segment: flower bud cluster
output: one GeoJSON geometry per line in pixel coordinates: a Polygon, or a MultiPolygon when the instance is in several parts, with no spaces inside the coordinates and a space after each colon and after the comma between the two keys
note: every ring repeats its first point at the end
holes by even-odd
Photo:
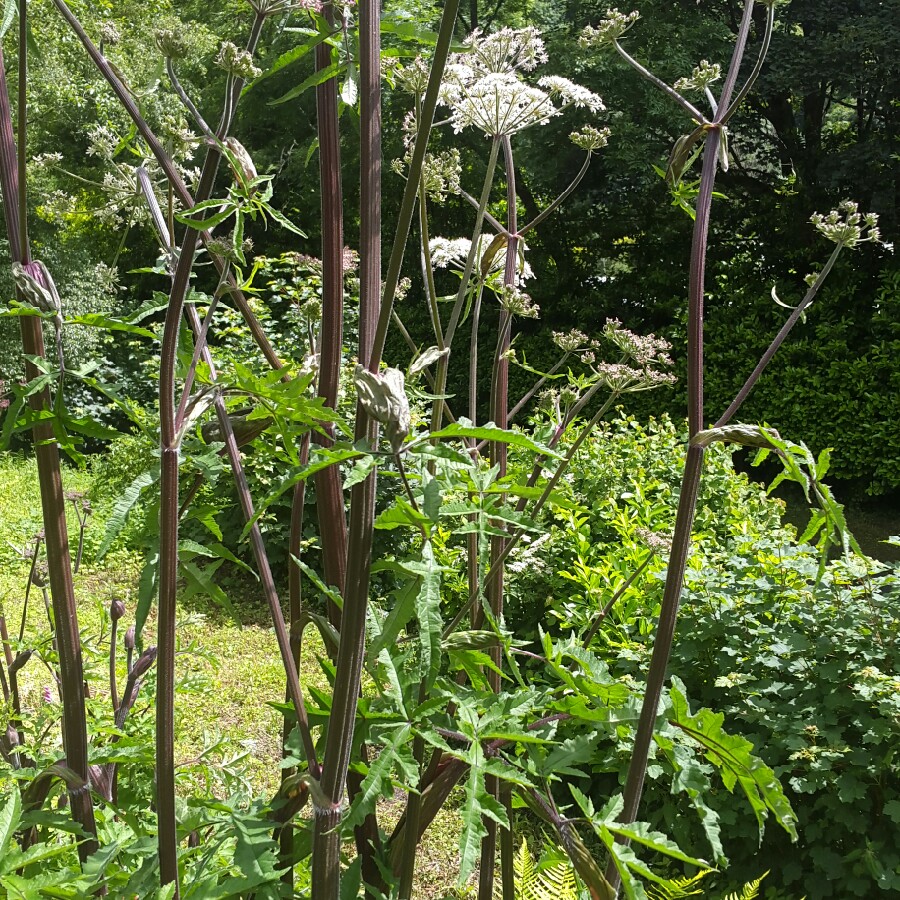
{"type": "Polygon", "coordinates": [[[403,90],[415,95],[422,95],[426,91],[430,73],[430,67],[423,57],[417,56],[412,62],[405,66],[397,66],[394,70],[397,83],[403,90]]]}
{"type": "Polygon", "coordinates": [[[639,364],[645,366],[654,363],[666,365],[671,365],[672,361],[669,353],[671,346],[668,342],[651,334],[647,335],[639,335],[623,327],[618,319],[607,319],[603,332],[604,337],[639,364]]]}
{"type": "Polygon", "coordinates": [[[223,69],[231,75],[242,80],[249,80],[261,76],[261,70],[253,64],[252,55],[247,51],[239,48],[233,43],[225,40],[221,45],[215,61],[216,65],[223,69]]]}
{"type": "Polygon", "coordinates": [[[614,8],[607,10],[606,17],[595,27],[587,26],[583,31],[579,39],[580,46],[587,48],[594,48],[610,46],[625,34],[640,17],[636,10],[625,14],[614,8]]]}
{"type": "Polygon", "coordinates": [[[552,332],[552,338],[557,347],[567,353],[571,353],[576,352],[579,348],[586,347],[589,343],[589,337],[578,329],[574,329],[568,332],[552,332]]]}
{"type": "Polygon", "coordinates": [[[647,547],[656,553],[666,553],[670,552],[672,542],[671,538],[653,531],[647,528],[640,527],[636,529],[636,533],[641,540],[645,543],[647,547]]]}
{"type": "MultiPolygon", "coordinates": [[[[460,151],[454,148],[450,150],[433,153],[427,153],[423,162],[422,175],[425,190],[429,198],[436,203],[444,203],[448,194],[459,194],[461,187],[460,179],[462,170],[460,151]]],[[[409,112],[403,122],[405,152],[403,158],[393,160],[391,164],[392,171],[404,178],[411,160],[417,131],[414,112],[409,112]]]]}
{"type": "Polygon", "coordinates": [[[569,136],[573,144],[583,150],[589,152],[593,152],[603,148],[607,145],[611,132],[609,128],[604,128],[598,129],[590,125],[586,125],[577,131],[571,133],[569,136]]]}
{"type": "Polygon", "coordinates": [[[675,375],[647,367],[640,369],[625,364],[604,362],[596,365],[594,371],[601,381],[612,391],[619,393],[627,393],[643,391],[675,382],[675,375]]]}
{"type": "Polygon", "coordinates": [[[814,213],[810,220],[821,234],[827,239],[848,248],[852,248],[861,243],[870,242],[882,243],[878,223],[878,215],[874,213],[863,214],[859,212],[857,203],[850,201],[843,201],[837,208],[826,215],[814,213]]]}
{"type": "Polygon", "coordinates": [[[187,41],[183,34],[179,29],[171,28],[157,28],[154,33],[154,39],[157,47],[164,57],[176,60],[182,59],[188,54],[189,46],[187,41]]]}
{"type": "Polygon", "coordinates": [[[721,66],[718,64],[711,64],[706,60],[702,60],[698,66],[694,68],[690,77],[685,77],[677,80],[674,85],[675,89],[679,91],[702,91],[721,77],[721,66]]]}
{"type": "Polygon", "coordinates": [[[399,281],[395,290],[395,302],[403,302],[411,289],[412,283],[410,278],[404,276],[399,281]]]}
{"type": "Polygon", "coordinates": [[[323,3],[319,0],[248,0],[252,8],[261,16],[281,15],[296,10],[306,10],[312,12],[321,13],[323,9],[323,3]]]}
{"type": "Polygon", "coordinates": [[[105,21],[99,26],[99,31],[101,42],[107,46],[113,46],[119,43],[121,39],[121,34],[117,26],[112,21],[105,21]]]}
{"type": "Polygon", "coordinates": [[[524,318],[537,319],[539,315],[539,306],[533,302],[531,296],[513,285],[504,285],[499,297],[501,307],[513,316],[524,318]]]}

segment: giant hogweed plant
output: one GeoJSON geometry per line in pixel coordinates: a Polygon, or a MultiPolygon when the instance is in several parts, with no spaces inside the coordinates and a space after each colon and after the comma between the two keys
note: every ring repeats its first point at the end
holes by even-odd
{"type": "MultiPolygon", "coordinates": [[[[755,3],[747,1],[725,85],[708,118],[680,92],[697,86],[712,97],[707,67],[676,88],[660,83],[622,49],[620,39],[635,17],[616,14],[584,36],[586,46],[609,45],[686,109],[696,127],[674,150],[669,176],[676,185],[700,142],[704,147],[690,273],[690,445],[657,641],[646,689],[612,679],[604,660],[570,636],[527,650],[503,612],[508,559],[525,537],[539,532],[538,513],[563,501],[556,489],[570,461],[604,415],[624,394],[669,382],[667,347],[610,321],[596,340],[580,334],[559,335],[560,360],[512,405],[507,384],[516,320],[538,314],[525,289],[527,234],[570,196],[609,134],[589,122],[572,136],[586,160],[572,184],[531,222],[518,221],[514,145],[517,134],[571,108],[601,112],[600,98],[563,78],[530,75],[547,57],[534,29],[474,35],[451,57],[457,3],[447,3],[429,55],[392,72],[412,99],[405,154],[394,169],[405,180],[394,237],[381,272],[381,26],[377,2],[352,5],[254,0],[247,46],[223,45],[218,61],[228,72],[219,124],[212,129],[177,78],[182,44],[170,29],[156,36],[170,87],[201,136],[205,159],[191,190],[114,67],[62,0],[53,1],[133,122],[140,146],[168,183],[162,198],[140,166],[135,179],[163,252],[155,271],[168,282],[159,371],[159,540],[157,565],[147,582],[157,592],[156,857],[162,897],[197,894],[184,880],[193,830],[178,818],[173,753],[178,575],[199,551],[179,534],[193,494],[180,488],[186,448],[200,426],[228,460],[285,673],[284,779],[277,797],[257,808],[249,844],[246,823],[236,832],[234,863],[262,895],[292,894],[297,865],[309,872],[315,898],[411,896],[419,841],[456,786],[463,785],[460,882],[477,870],[479,900],[492,898],[498,859],[502,897],[514,898],[515,817],[522,808],[549,824],[591,897],[645,896],[642,880],[668,882],[632,849],[636,845],[689,866],[707,864],[635,818],[652,739],[718,767],[728,790],[740,785],[762,826],[769,813],[791,834],[794,817],[773,774],[708,710],[692,713],[679,683],[663,688],[705,445],[720,439],[785,451],[767,430],[729,422],[790,328],[801,318],[841,248],[878,235],[851,207],[818,222],[838,246],[727,413],[710,430],[702,428],[702,301],[709,214],[716,167],[727,162],[726,125],[758,74],[773,25],[771,2],[758,64],[733,98],[755,3]],[[248,303],[246,223],[271,221],[296,233],[300,230],[273,206],[272,179],[258,174],[251,156],[232,132],[237,106],[261,73],[254,62],[269,20],[296,16],[309,40],[274,63],[279,69],[314,51],[315,74],[284,98],[315,86],[322,213],[322,315],[309,337],[307,365],[286,366],[248,303]],[[360,292],[353,423],[337,413],[342,361],[344,261],[339,113],[356,104],[360,123],[360,292]],[[435,345],[418,352],[405,373],[382,360],[389,327],[405,330],[395,304],[413,221],[435,345]],[[254,502],[243,470],[240,426],[277,428],[292,464],[270,497],[254,502]],[[575,785],[576,767],[638,721],[626,792],[597,802],[575,785]],[[433,128],[481,130],[489,143],[485,180],[475,196],[461,186],[455,154],[428,152],[433,128]],[[287,618],[271,570],[258,516],[272,500],[289,490],[292,504],[287,618]],[[216,308],[233,304],[273,373],[215,359],[216,308]],[[300,642],[309,623],[321,628],[332,654],[324,663],[333,687],[309,705],[298,677],[300,642]],[[470,238],[432,238],[430,210],[451,192],[476,210],[470,238]],[[323,570],[315,571],[301,555],[305,483],[315,478],[323,570]],[[489,422],[479,422],[477,373],[486,303],[496,304],[498,325],[490,345],[489,422]],[[542,441],[509,423],[547,383],[564,385],[541,398],[555,419],[542,441]],[[463,402],[447,394],[448,360],[468,319],[471,381],[463,402]],[[219,272],[201,318],[192,292],[204,254],[219,272]],[[399,787],[406,792],[405,811],[390,831],[379,819],[378,801],[399,787]],[[456,263],[459,283],[445,316],[437,289],[441,265],[456,263]],[[375,528],[404,534],[392,556],[371,558],[375,528]],[[302,576],[327,599],[328,617],[314,616],[302,604],[302,576]],[[521,479],[508,468],[508,447],[532,454],[531,470],[521,479]],[[375,514],[378,475],[397,485],[389,507],[375,514]],[[491,210],[501,156],[506,188],[501,218],[491,210]],[[430,408],[413,416],[409,396],[417,379],[430,408]],[[253,851],[272,853],[277,845],[278,867],[253,868],[253,851]],[[453,559],[465,571],[461,602],[449,567],[453,559]],[[345,839],[353,838],[357,854],[347,863],[345,839]],[[605,873],[592,847],[609,860],[605,873]],[[312,818],[296,816],[311,801],[312,818]]],[[[58,333],[66,326],[49,271],[28,255],[24,178],[27,131],[27,9],[21,4],[17,128],[1,82],[0,123],[4,199],[30,383],[25,391],[40,469],[64,713],[63,735],[73,815],[87,837],[78,847],[87,867],[98,860],[94,804],[110,802],[91,779],[75,604],[60,488],[59,447],[75,450],[72,433],[88,426],[67,415],[61,387],[65,361],[43,351],[43,319],[58,333]]],[[[719,859],[718,824],[699,806],[714,855],[719,859]]],[[[137,621],[144,622],[154,591],[144,591],[137,621]]],[[[133,322],[108,320],[106,325],[139,334],[133,322]]],[[[227,896],[227,878],[203,896],[227,896]]]]}

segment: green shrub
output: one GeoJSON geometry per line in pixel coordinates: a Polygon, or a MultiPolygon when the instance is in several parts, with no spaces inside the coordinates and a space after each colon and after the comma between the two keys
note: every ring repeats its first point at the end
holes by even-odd
{"type": "MultiPolygon", "coordinates": [[[[755,816],[728,792],[713,786],[705,766],[687,765],[679,775],[679,753],[657,751],[650,767],[641,817],[675,837],[682,847],[703,847],[703,828],[693,808],[692,789],[718,814],[729,882],[736,884],[772,867],[766,886],[795,898],[872,897],[900,890],[900,638],[900,571],[862,558],[832,562],[818,582],[819,556],[814,547],[797,545],[793,529],[781,524],[782,503],[767,497],[763,488],[733,470],[730,451],[719,445],[707,454],[682,607],[670,671],[682,679],[691,703],[725,713],[725,728],[746,738],[782,781],[798,819],[799,845],[771,824],[760,849],[755,816]]],[[[648,556],[652,534],[669,535],[674,519],[684,438],[667,417],[643,425],[623,416],[586,442],[570,469],[562,495],[573,507],[555,509],[549,531],[515,553],[510,569],[510,619],[583,636],[602,609],[648,556]]],[[[661,599],[666,560],[663,549],[615,602],[591,644],[617,676],[632,684],[645,677],[661,599]]],[[[586,768],[597,797],[617,791],[624,774],[630,739],[625,731],[615,751],[596,756],[586,768]]]]}
{"type": "MultiPolygon", "coordinates": [[[[685,438],[667,415],[643,425],[624,414],[586,440],[565,477],[561,492],[572,504],[572,509],[556,508],[548,533],[515,551],[511,565],[509,614],[516,622],[529,621],[534,629],[542,619],[576,630],[587,627],[595,615],[648,556],[650,543],[664,542],[672,532],[681,476],[685,438]]],[[[781,524],[782,502],[767,497],[763,488],[732,468],[732,450],[719,443],[708,450],[694,529],[695,552],[727,551],[746,537],[779,532],[787,541],[791,532],[781,524]]],[[[609,618],[623,636],[646,636],[660,605],[665,556],[658,554],[611,611],[609,618]]],[[[612,641],[612,632],[606,630],[603,634],[612,641]]]]}
{"type": "MultiPolygon", "coordinates": [[[[703,567],[690,573],[672,666],[683,678],[692,699],[725,713],[726,720],[754,743],[761,758],[778,773],[799,819],[800,844],[788,847],[771,828],[759,853],[781,860],[770,880],[811,898],[875,896],[900,892],[900,689],[900,567],[870,575],[873,565],[865,560],[833,564],[820,584],[814,585],[818,561],[811,550],[775,540],[757,540],[747,542],[728,558],[728,567],[703,567]]],[[[749,877],[756,867],[755,822],[720,800],[726,847],[735,877],[749,877]]]]}

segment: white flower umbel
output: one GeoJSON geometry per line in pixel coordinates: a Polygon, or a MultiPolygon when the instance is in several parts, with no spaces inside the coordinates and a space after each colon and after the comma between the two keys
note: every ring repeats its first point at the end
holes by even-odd
{"type": "Polygon", "coordinates": [[[586,88],[560,76],[544,76],[538,80],[538,86],[549,92],[551,97],[558,100],[564,106],[572,105],[576,107],[589,109],[593,113],[603,111],[605,107],[600,97],[586,88]]]}
{"type": "MultiPolygon", "coordinates": [[[[471,246],[471,241],[465,238],[451,239],[436,237],[428,241],[433,267],[438,268],[464,268],[471,246]]],[[[534,278],[534,272],[524,256],[529,247],[520,239],[517,250],[519,255],[517,270],[517,280],[524,281],[534,278]]],[[[502,246],[491,259],[488,277],[504,271],[506,259],[506,247],[502,246]]],[[[480,235],[476,259],[481,260],[493,239],[491,235],[480,235]]]]}
{"type": "Polygon", "coordinates": [[[467,127],[475,127],[491,137],[512,135],[534,125],[544,124],[568,106],[576,106],[596,113],[604,108],[601,98],[587,89],[564,78],[553,76],[542,77],[535,86],[525,81],[521,73],[533,69],[548,58],[537,30],[530,28],[521,30],[503,29],[491,35],[474,32],[467,40],[472,52],[452,56],[447,67],[439,101],[451,109],[450,122],[456,133],[467,127]]]}
{"type": "Polygon", "coordinates": [[[532,87],[513,74],[492,73],[467,84],[460,84],[454,97],[448,100],[451,110],[451,123],[456,133],[467,127],[475,127],[490,136],[511,135],[537,124],[543,124],[560,112],[548,93],[532,87]]]}
{"type": "Polygon", "coordinates": [[[466,42],[471,48],[471,52],[465,58],[478,75],[494,73],[513,73],[520,70],[531,71],[539,64],[546,63],[548,58],[544,43],[538,30],[532,27],[521,29],[503,28],[490,34],[485,34],[478,28],[469,37],[466,42]]]}

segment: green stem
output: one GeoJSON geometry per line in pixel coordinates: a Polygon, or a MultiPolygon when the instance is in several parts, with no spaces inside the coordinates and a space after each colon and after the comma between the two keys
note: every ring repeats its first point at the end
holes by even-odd
{"type": "MultiPolygon", "coordinates": [[[[548,482],[531,511],[530,516],[534,519],[543,507],[576,454],[593,429],[606,413],[617,397],[618,393],[613,393],[593,417],[585,424],[574,442],[548,482]]],[[[492,563],[491,568],[484,580],[487,584],[524,535],[526,529],[519,529],[505,539],[502,553],[492,563]]],[[[471,591],[468,599],[442,633],[444,639],[454,632],[477,601],[479,593],[471,591]]]]}
{"type": "MultiPolygon", "coordinates": [[[[507,354],[510,346],[512,323],[512,314],[505,308],[501,314],[498,341],[493,370],[491,414],[497,427],[506,430],[508,426],[509,362],[507,354]]],[[[501,139],[507,183],[507,237],[504,279],[504,287],[515,287],[518,240],[517,233],[517,202],[514,161],[510,138],[505,134],[501,139]]],[[[492,615],[496,621],[502,620],[504,601],[504,561],[507,555],[505,538],[493,535],[490,542],[491,567],[485,582],[492,615]]],[[[494,865],[496,852],[497,824],[486,816],[483,822],[487,833],[482,841],[478,900],[492,900],[494,889],[494,865]]],[[[505,478],[507,470],[507,444],[493,441],[490,446],[491,465],[497,467],[499,479],[505,478]]],[[[488,684],[494,693],[499,693],[500,683],[501,647],[492,647],[489,652],[494,666],[487,673],[488,684]]],[[[499,780],[492,775],[485,778],[485,790],[496,798],[499,793],[499,780]]]]}
{"type": "Polygon", "coordinates": [[[804,298],[787,319],[728,408],[716,422],[714,427],[722,427],[732,418],[743,403],[761,376],[763,372],[779,348],[815,297],[837,260],[843,248],[843,244],[838,244],[815,281],[809,288],[804,298]]]}
{"type": "Polygon", "coordinates": [[[706,121],[705,116],[679,93],[673,88],[654,75],[625,51],[618,42],[614,41],[614,47],[621,57],[644,78],[649,81],[680,105],[699,125],[706,121]]]}
{"type": "Polygon", "coordinates": [[[588,170],[593,153],[589,150],[582,166],[576,176],[567,188],[545,209],[526,225],[519,230],[519,235],[523,236],[528,232],[534,229],[553,213],[574,191],[583,179],[588,170]]]}
{"type": "MultiPolygon", "coordinates": [[[[459,0],[447,0],[444,5],[432,62],[428,85],[422,103],[422,110],[399,211],[393,244],[385,276],[382,304],[374,337],[369,368],[374,372],[382,358],[408,236],[413,218],[419,179],[422,171],[444,71],[451,46],[459,0]]],[[[452,337],[448,334],[446,339],[449,344],[452,337]]]]}

